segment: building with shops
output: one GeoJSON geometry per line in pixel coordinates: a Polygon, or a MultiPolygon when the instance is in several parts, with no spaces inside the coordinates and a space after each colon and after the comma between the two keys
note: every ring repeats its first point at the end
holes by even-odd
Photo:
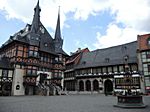
{"type": "Polygon", "coordinates": [[[14,68],[12,67],[10,63],[9,58],[5,57],[2,57],[0,60],[0,96],[3,95],[11,95],[11,88],[12,90],[11,86],[12,88],[13,74],[14,68]]]}
{"type": "Polygon", "coordinates": [[[150,93],[150,34],[145,34],[143,35],[138,35],[137,40],[138,38],[138,53],[139,65],[139,69],[142,73],[143,75],[144,73],[144,79],[145,83],[144,87],[145,86],[146,93],[150,93]]]}
{"type": "Polygon", "coordinates": [[[65,62],[67,54],[64,52],[62,48],[63,44],[63,40],[61,36],[60,25],[60,12],[58,12],[58,16],[55,34],[54,38],[49,34],[46,28],[45,28],[40,20],[40,12],[41,10],[39,4],[39,0],[38,1],[36,6],[34,9],[34,14],[32,22],[32,24],[27,24],[24,29],[23,29],[16,33],[12,36],[1,46],[0,51],[0,58],[3,60],[4,57],[7,57],[7,61],[9,61],[8,66],[9,67],[1,67],[0,72],[0,92],[2,93],[7,92],[12,94],[10,95],[24,95],[43,94],[43,91],[48,88],[49,91],[53,91],[63,87],[63,73],[65,66],[65,62]],[[6,87],[10,89],[5,89],[6,87]]]}
{"type": "Polygon", "coordinates": [[[75,70],[76,66],[78,66],[80,60],[83,54],[84,53],[89,52],[89,49],[87,48],[81,50],[80,47],[76,52],[72,53],[71,54],[71,55],[66,62],[66,69],[64,75],[65,73],[64,78],[64,89],[68,91],[75,91],[76,89],[76,84],[77,86],[76,81],[76,77],[75,73],[76,75],[75,70]]]}
{"type": "MultiPolygon", "coordinates": [[[[114,77],[117,76],[124,77],[126,74],[126,66],[128,66],[128,73],[130,73],[130,75],[134,77],[131,83],[133,84],[132,89],[136,89],[139,91],[144,92],[143,84],[144,84],[143,78],[143,74],[140,73],[138,63],[137,47],[138,45],[137,41],[136,41],[116,46],[87,52],[80,53],[80,56],[76,56],[74,59],[78,59],[78,63],[70,69],[68,69],[68,67],[70,63],[66,63],[66,69],[65,74],[64,83],[74,80],[74,86],[68,85],[66,83],[65,88],[68,90],[82,91],[86,91],[104,93],[111,93],[114,91],[121,91],[125,89],[125,85],[120,84],[123,83],[120,81],[116,84],[118,84],[115,88],[115,82],[114,77]],[[72,73],[71,74],[69,78],[68,73],[72,73]]],[[[75,56],[73,55],[72,54],[71,58],[75,56]]]]}

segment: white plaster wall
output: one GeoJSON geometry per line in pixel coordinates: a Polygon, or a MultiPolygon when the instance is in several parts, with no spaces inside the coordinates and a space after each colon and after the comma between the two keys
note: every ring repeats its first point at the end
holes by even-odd
{"type": "Polygon", "coordinates": [[[12,77],[13,73],[13,71],[11,70],[9,70],[8,75],[8,77],[12,77]]]}
{"type": "Polygon", "coordinates": [[[2,76],[2,69],[0,69],[0,76],[2,76]]]}
{"type": "Polygon", "coordinates": [[[63,89],[64,87],[64,72],[62,72],[62,76],[61,85],[63,89]]]}
{"type": "Polygon", "coordinates": [[[140,83],[141,89],[139,90],[143,93],[145,93],[145,84],[144,80],[145,80],[143,75],[140,79],[140,83]]]}
{"type": "Polygon", "coordinates": [[[16,68],[14,72],[13,78],[12,89],[12,95],[25,95],[25,89],[23,85],[23,79],[24,73],[25,73],[23,69],[20,69],[16,68]],[[18,90],[16,90],[16,86],[19,85],[20,85],[20,89],[18,90]]]}
{"type": "MultiPolygon", "coordinates": [[[[142,61],[141,53],[139,51],[137,55],[138,57],[138,65],[139,71],[143,71],[144,71],[142,61]]],[[[140,80],[141,92],[145,93],[145,83],[144,74],[141,74],[142,76],[140,80]]],[[[143,72],[143,73],[144,73],[145,72],[143,72]]]]}

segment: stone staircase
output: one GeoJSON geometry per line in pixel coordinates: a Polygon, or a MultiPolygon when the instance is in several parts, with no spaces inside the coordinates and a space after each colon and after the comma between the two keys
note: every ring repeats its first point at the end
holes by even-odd
{"type": "Polygon", "coordinates": [[[47,88],[48,90],[47,86],[42,83],[41,85],[40,83],[37,85],[38,89],[38,93],[39,95],[46,96],[47,94],[47,88]]]}
{"type": "Polygon", "coordinates": [[[45,83],[40,84],[40,83],[37,85],[38,89],[38,94],[43,96],[56,95],[61,95],[62,91],[62,89],[58,86],[57,85],[52,83],[47,85],[43,84],[45,83]]]}

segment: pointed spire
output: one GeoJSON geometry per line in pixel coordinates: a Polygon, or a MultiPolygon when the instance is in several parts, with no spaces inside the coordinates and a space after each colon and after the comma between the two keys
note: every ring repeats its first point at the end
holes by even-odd
{"type": "Polygon", "coordinates": [[[56,28],[55,35],[55,39],[59,39],[57,40],[62,39],[61,36],[60,23],[60,7],[59,5],[58,15],[56,28]]]}
{"type": "Polygon", "coordinates": [[[39,27],[40,19],[40,12],[41,10],[39,4],[39,0],[38,1],[36,7],[34,9],[34,17],[32,23],[31,32],[37,32],[39,27]]]}

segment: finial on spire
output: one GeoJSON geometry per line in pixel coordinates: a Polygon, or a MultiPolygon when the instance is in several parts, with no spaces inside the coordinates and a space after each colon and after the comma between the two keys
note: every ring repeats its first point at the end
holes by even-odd
{"type": "Polygon", "coordinates": [[[39,0],[37,2],[36,8],[35,6],[34,10],[37,11],[35,10],[41,11],[39,4],[39,0]]]}
{"type": "Polygon", "coordinates": [[[56,28],[55,33],[55,39],[54,37],[55,41],[55,48],[56,52],[61,52],[63,44],[63,40],[61,36],[60,22],[60,7],[59,5],[58,15],[56,28]]]}
{"type": "Polygon", "coordinates": [[[59,7],[58,14],[60,14],[60,5],[59,7]]]}
{"type": "Polygon", "coordinates": [[[61,35],[60,26],[60,7],[59,5],[58,15],[57,22],[55,35],[55,39],[61,39],[61,35]]]}
{"type": "Polygon", "coordinates": [[[34,11],[34,17],[32,23],[31,31],[33,32],[37,32],[39,27],[40,19],[40,12],[41,10],[39,4],[39,0],[37,2],[36,8],[35,6],[34,11]]]}
{"type": "Polygon", "coordinates": [[[39,5],[39,0],[38,0],[37,5],[39,5]]]}

